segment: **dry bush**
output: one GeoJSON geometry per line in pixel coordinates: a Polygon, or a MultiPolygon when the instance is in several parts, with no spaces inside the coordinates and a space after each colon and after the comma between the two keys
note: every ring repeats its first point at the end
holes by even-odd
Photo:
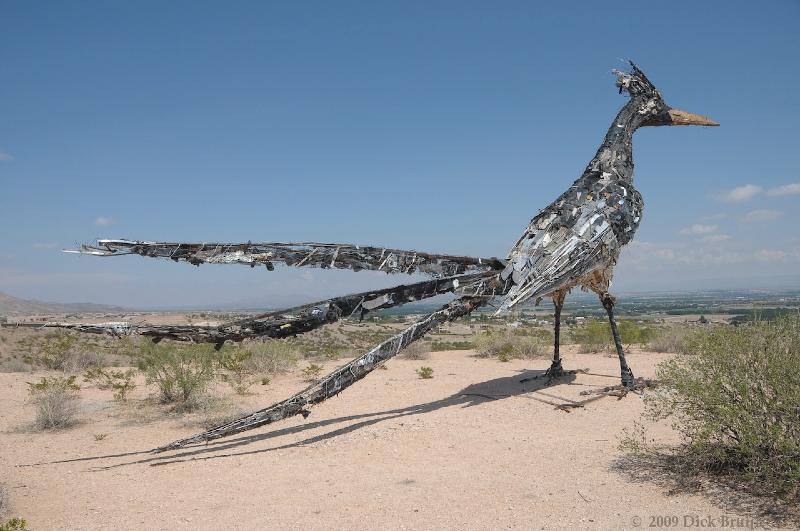
{"type": "Polygon", "coordinates": [[[57,376],[41,378],[40,382],[34,383],[28,382],[30,399],[36,408],[36,417],[35,426],[41,430],[66,428],[75,424],[78,407],[78,392],[80,388],[75,382],[76,376],[71,376],[67,378],[57,376]]]}
{"type": "Polygon", "coordinates": [[[495,332],[488,331],[475,337],[475,352],[480,357],[493,357],[501,361],[508,361],[512,359],[532,359],[542,357],[546,352],[546,347],[544,342],[541,338],[533,336],[519,336],[507,331],[495,332]]]}
{"type": "Polygon", "coordinates": [[[397,357],[401,359],[416,360],[426,360],[430,358],[430,346],[422,342],[415,342],[403,349],[397,357]]]}

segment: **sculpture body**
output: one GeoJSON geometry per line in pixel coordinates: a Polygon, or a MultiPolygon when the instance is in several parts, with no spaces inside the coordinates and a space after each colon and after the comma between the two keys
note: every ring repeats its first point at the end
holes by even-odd
{"type": "MultiPolygon", "coordinates": [[[[236,263],[273,269],[276,262],[295,267],[323,267],[380,270],[390,273],[424,272],[433,280],[325,300],[214,327],[160,325],[138,325],[125,330],[160,339],[212,342],[220,346],[226,341],[262,336],[280,338],[305,332],[346,317],[450,292],[460,297],[288,399],[192,437],[155,449],[161,451],[242,432],[297,414],[308,415],[307,408],[341,392],[439,324],[465,315],[496,297],[503,298],[499,311],[505,311],[531,299],[552,298],[555,304],[555,339],[553,364],[545,374],[552,380],[564,374],[559,353],[560,317],[566,294],[576,286],[596,292],[607,312],[620,363],[623,389],[635,388],[636,382],[626,361],[613,313],[614,300],[608,289],[622,247],[631,241],[640,223],[644,205],[641,195],[633,186],[632,136],[639,127],[661,125],[719,125],[706,118],[670,108],[646,76],[633,63],[631,73],[615,72],[618,78],[617,86],[631,97],[616,117],[597,152],[583,173],[566,192],[535,216],[504,260],[442,255],[345,244],[295,243],[268,243],[216,244],[160,243],[125,240],[100,240],[96,246],[83,246],[79,253],[106,256],[136,254],[192,263],[236,263]]],[[[113,326],[57,325],[82,331],[120,333],[119,323],[113,326]]]]}

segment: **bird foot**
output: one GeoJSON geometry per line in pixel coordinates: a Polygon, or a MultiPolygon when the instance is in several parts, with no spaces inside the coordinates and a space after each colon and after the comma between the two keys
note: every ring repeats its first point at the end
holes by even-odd
{"type": "Polygon", "coordinates": [[[625,396],[630,392],[641,394],[647,387],[655,387],[657,383],[653,380],[647,379],[640,377],[634,379],[631,373],[629,383],[623,383],[619,385],[605,387],[598,389],[583,391],[579,394],[586,396],[587,395],[597,395],[614,396],[620,398],[620,399],[625,396]]]}
{"type": "Polygon", "coordinates": [[[553,361],[550,367],[544,373],[534,376],[525,378],[520,380],[520,383],[524,383],[542,378],[547,378],[546,386],[551,384],[555,380],[568,375],[586,372],[586,369],[577,369],[567,370],[563,369],[560,359],[557,361],[553,361]]]}

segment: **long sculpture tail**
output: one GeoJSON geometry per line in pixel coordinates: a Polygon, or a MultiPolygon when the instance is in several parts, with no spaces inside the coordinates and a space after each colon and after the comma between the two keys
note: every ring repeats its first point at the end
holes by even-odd
{"type": "Polygon", "coordinates": [[[490,296],[465,296],[448,303],[438,310],[417,321],[405,330],[374,347],[363,355],[342,366],[297,394],[273,405],[196,435],[176,441],[152,450],[153,454],[180,448],[190,444],[206,442],[263,426],[299,414],[309,416],[308,408],[336,395],[371,372],[387,360],[395,356],[410,344],[419,339],[438,325],[465,315],[488,303],[490,296]]]}

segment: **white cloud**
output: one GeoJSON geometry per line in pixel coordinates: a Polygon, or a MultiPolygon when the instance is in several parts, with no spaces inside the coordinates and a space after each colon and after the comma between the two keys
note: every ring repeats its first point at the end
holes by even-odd
{"type": "Polygon", "coordinates": [[[724,191],[716,195],[716,198],[721,201],[728,202],[740,202],[748,200],[761,193],[763,190],[760,186],[749,184],[741,186],[732,189],[724,191]]]}
{"type": "Polygon", "coordinates": [[[702,241],[707,242],[720,242],[730,240],[732,236],[725,234],[712,234],[702,238],[702,241]]]}
{"type": "Polygon", "coordinates": [[[789,195],[800,194],[800,183],[792,183],[768,189],[766,192],[766,195],[771,196],[784,196],[789,195]]]}
{"type": "Polygon", "coordinates": [[[756,251],[753,256],[756,261],[763,262],[777,262],[785,260],[787,256],[786,252],[779,250],[771,250],[761,249],[763,250],[756,251]]]}
{"type": "Polygon", "coordinates": [[[115,220],[111,218],[107,217],[101,217],[103,216],[96,218],[95,223],[95,225],[100,226],[109,226],[115,224],[115,220]]]}
{"type": "Polygon", "coordinates": [[[680,234],[695,235],[704,235],[713,233],[717,231],[719,226],[713,225],[694,224],[689,227],[680,230],[680,234]]]}
{"type": "Polygon", "coordinates": [[[0,150],[0,161],[13,161],[14,157],[8,153],[4,151],[0,150]]]}
{"type": "Polygon", "coordinates": [[[742,221],[746,223],[754,223],[770,221],[780,218],[784,214],[781,212],[776,210],[762,209],[756,209],[747,213],[742,217],[742,221]]]}

